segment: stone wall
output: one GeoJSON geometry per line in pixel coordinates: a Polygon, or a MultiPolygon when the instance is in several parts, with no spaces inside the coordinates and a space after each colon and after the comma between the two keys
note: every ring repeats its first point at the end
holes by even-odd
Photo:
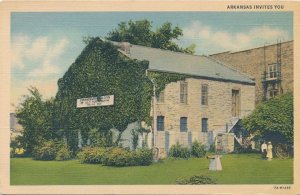
{"type": "MultiPolygon", "coordinates": [[[[180,103],[180,81],[171,83],[167,85],[164,91],[164,103],[156,103],[156,116],[164,116],[164,131],[168,131],[170,135],[169,145],[174,145],[177,141],[184,145],[187,145],[188,133],[192,131],[192,140],[199,140],[204,144],[208,143],[207,133],[202,133],[201,130],[202,125],[200,120],[203,118],[208,118],[208,130],[217,133],[219,129],[223,128],[233,118],[232,113],[232,90],[236,89],[240,90],[240,118],[244,117],[251,113],[255,106],[255,85],[248,85],[237,83],[208,80],[193,78],[188,78],[186,81],[188,85],[188,100],[187,104],[180,103]],[[208,84],[208,105],[206,106],[201,105],[201,84],[208,84]],[[180,117],[187,117],[188,132],[184,132],[180,132],[180,117]]],[[[164,146],[163,138],[160,137],[158,145],[163,148],[164,146]]]]}
{"type": "MultiPolygon", "coordinates": [[[[277,44],[267,45],[264,52],[264,47],[262,47],[236,52],[227,52],[214,54],[210,56],[220,61],[254,78],[256,82],[256,102],[260,102],[263,96],[263,92],[261,80],[263,71],[265,70],[265,65],[273,64],[277,63],[277,44]]],[[[289,91],[293,91],[293,41],[290,41],[281,43],[282,78],[282,82],[281,86],[284,94],[289,91]]]]}

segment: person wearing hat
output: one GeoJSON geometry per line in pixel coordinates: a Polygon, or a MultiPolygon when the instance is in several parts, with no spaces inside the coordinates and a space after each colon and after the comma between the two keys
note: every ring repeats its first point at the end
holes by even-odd
{"type": "Polygon", "coordinates": [[[273,157],[272,147],[273,149],[273,147],[271,142],[269,140],[267,147],[267,156],[266,156],[269,162],[270,161],[271,161],[273,157]]]}
{"type": "Polygon", "coordinates": [[[267,151],[267,145],[265,140],[261,146],[262,158],[264,161],[266,159],[267,151]]]}

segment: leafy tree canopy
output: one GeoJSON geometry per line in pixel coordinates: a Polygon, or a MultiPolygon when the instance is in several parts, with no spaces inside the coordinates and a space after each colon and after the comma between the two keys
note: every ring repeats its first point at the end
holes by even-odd
{"type": "Polygon", "coordinates": [[[134,21],[130,20],[129,22],[122,22],[118,24],[118,28],[108,33],[107,39],[109,40],[121,42],[129,42],[133,44],[145,46],[149,47],[158,48],[179,52],[191,53],[192,55],[195,51],[196,44],[193,44],[186,48],[182,48],[173,40],[178,40],[183,34],[182,29],[177,26],[173,27],[170,22],[166,22],[160,27],[153,32],[151,22],[145,19],[146,20],[142,20],[134,21]]]}
{"type": "Polygon", "coordinates": [[[23,128],[23,136],[21,140],[22,147],[29,153],[33,150],[34,147],[40,144],[43,140],[54,139],[57,137],[56,133],[52,130],[53,114],[52,112],[53,108],[53,99],[43,101],[42,96],[36,88],[32,87],[28,89],[31,95],[26,95],[24,101],[17,107],[16,112],[16,116],[18,119],[19,124],[21,124],[23,128]]]}
{"type": "Polygon", "coordinates": [[[293,144],[293,136],[294,128],[293,124],[294,120],[293,115],[293,97],[292,93],[288,93],[283,95],[275,97],[266,102],[259,104],[251,115],[242,120],[243,125],[249,132],[261,135],[262,139],[269,140],[275,143],[282,143],[293,144]]]}

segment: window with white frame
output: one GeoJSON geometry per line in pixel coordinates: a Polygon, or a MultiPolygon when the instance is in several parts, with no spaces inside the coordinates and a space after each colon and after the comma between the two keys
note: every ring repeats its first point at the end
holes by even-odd
{"type": "Polygon", "coordinates": [[[272,79],[277,78],[277,64],[270,64],[269,67],[269,78],[272,79]]]}
{"type": "Polygon", "coordinates": [[[182,103],[187,104],[188,92],[188,87],[187,82],[180,82],[180,103],[182,103]]]}
{"type": "Polygon", "coordinates": [[[270,98],[274,97],[278,95],[278,90],[270,90],[270,98]]]}
{"type": "Polygon", "coordinates": [[[208,85],[206,84],[202,84],[201,87],[201,105],[208,105],[208,85]]]}
{"type": "Polygon", "coordinates": [[[275,83],[273,84],[272,84],[269,90],[269,94],[270,98],[274,97],[278,95],[279,95],[279,90],[278,85],[279,84],[275,83]]]}

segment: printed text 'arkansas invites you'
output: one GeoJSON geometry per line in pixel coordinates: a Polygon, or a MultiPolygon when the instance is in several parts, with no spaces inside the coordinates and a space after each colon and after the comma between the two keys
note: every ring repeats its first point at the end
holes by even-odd
{"type": "Polygon", "coordinates": [[[234,10],[274,10],[272,9],[276,10],[280,10],[284,9],[284,5],[227,5],[227,9],[234,10]]]}

